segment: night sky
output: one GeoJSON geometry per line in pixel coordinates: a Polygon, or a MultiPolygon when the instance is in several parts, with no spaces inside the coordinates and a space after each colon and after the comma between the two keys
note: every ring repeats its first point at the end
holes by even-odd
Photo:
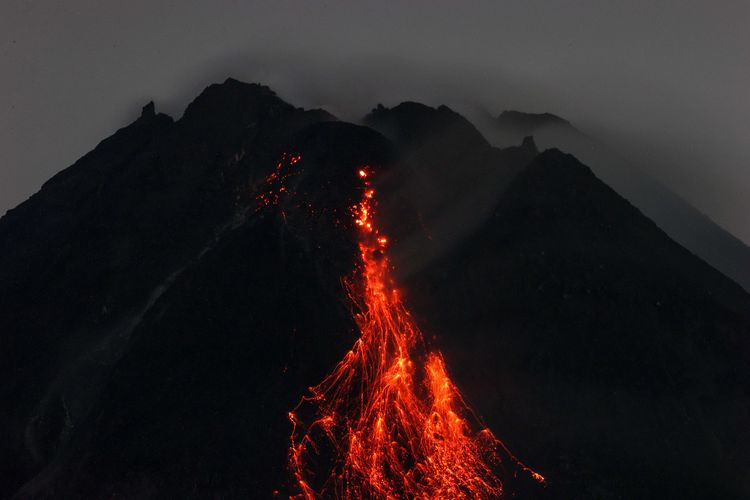
{"type": "Polygon", "coordinates": [[[663,1],[502,1],[458,2],[416,0],[408,2],[292,1],[255,2],[248,0],[183,1],[145,0],[114,2],[97,0],[35,1],[4,0],[0,12],[0,214],[29,197],[46,180],[94,147],[98,142],[136,117],[147,100],[156,100],[157,109],[179,118],[186,104],[207,85],[230,77],[267,84],[295,105],[324,107],[343,118],[356,120],[379,102],[389,106],[408,99],[434,104],[444,103],[468,114],[516,109],[558,114],[619,149],[626,157],[653,165],[650,173],[745,242],[750,242],[750,151],[750,98],[750,1],[663,1]]]}

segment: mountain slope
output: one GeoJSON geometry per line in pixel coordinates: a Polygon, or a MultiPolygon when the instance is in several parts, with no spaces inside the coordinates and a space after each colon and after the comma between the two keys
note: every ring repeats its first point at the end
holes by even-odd
{"type": "Polygon", "coordinates": [[[536,114],[513,111],[505,111],[496,119],[484,123],[489,135],[499,144],[514,144],[523,136],[533,135],[542,148],[559,148],[574,155],[593,169],[597,176],[632,203],[676,241],[743,286],[746,290],[750,290],[750,248],[659,182],[645,173],[646,169],[627,161],[615,151],[578,129],[562,118],[549,114],[536,114]]]}
{"type": "Polygon", "coordinates": [[[551,149],[543,153],[513,181],[487,221],[452,252],[405,283],[412,307],[428,331],[434,332],[471,401],[500,434],[508,436],[511,446],[532,449],[527,458],[560,482],[553,486],[564,498],[742,498],[748,494],[750,406],[747,399],[750,313],[750,297],[738,286],[668,238],[661,230],[570,156],[551,149]]]}
{"type": "Polygon", "coordinates": [[[287,415],[312,381],[321,379],[356,339],[354,324],[339,277],[350,274],[356,253],[352,229],[337,226],[335,213],[345,213],[356,198],[357,167],[363,162],[386,162],[388,143],[371,131],[350,125],[333,123],[308,128],[287,144],[304,157],[295,187],[305,201],[319,210],[314,214],[287,206],[249,213],[246,220],[229,230],[199,259],[187,267],[137,326],[125,354],[113,370],[91,415],[75,429],[69,447],[21,491],[21,496],[94,498],[114,496],[157,498],[165,495],[182,498],[230,498],[269,497],[286,483],[286,458],[290,427],[287,415]]]}
{"type": "Polygon", "coordinates": [[[17,486],[50,460],[66,442],[71,429],[89,414],[110,371],[127,348],[129,338],[137,324],[180,273],[240,217],[249,196],[245,185],[266,175],[277,159],[285,137],[309,123],[332,119],[327,113],[302,111],[280,100],[269,88],[230,80],[207,88],[188,108],[179,122],[154,113],[152,104],[145,107],[142,117],[104,141],[69,168],[52,178],[38,193],[0,219],[0,332],[0,374],[6,382],[0,389],[0,399],[6,402],[0,439],[3,455],[11,458],[0,460],[0,474],[8,484],[17,486]]]}
{"type": "Polygon", "coordinates": [[[539,153],[531,137],[517,142],[521,145],[503,149],[493,148],[467,119],[445,106],[433,108],[418,103],[406,102],[389,109],[380,105],[364,118],[364,123],[385,135],[395,143],[399,154],[396,164],[382,181],[381,212],[386,220],[392,221],[389,232],[398,244],[394,249],[397,271],[402,278],[428,265],[434,259],[471,233],[488,215],[490,209],[516,174],[539,153]]]}

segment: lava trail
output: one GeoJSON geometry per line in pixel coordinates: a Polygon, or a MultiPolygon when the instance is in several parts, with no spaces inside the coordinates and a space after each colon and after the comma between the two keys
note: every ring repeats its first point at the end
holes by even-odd
{"type": "MultiPolygon", "coordinates": [[[[518,461],[489,429],[485,428],[464,401],[448,374],[441,354],[427,351],[422,334],[405,306],[391,277],[391,266],[386,254],[389,239],[381,233],[374,220],[375,192],[370,182],[371,169],[365,165],[358,170],[362,193],[361,201],[349,209],[358,229],[360,261],[354,274],[345,281],[361,336],[331,373],[305,396],[289,415],[293,426],[289,454],[289,464],[298,498],[498,498],[504,496],[501,475],[523,473],[544,484],[544,478],[518,461]]],[[[283,179],[283,167],[299,162],[300,156],[284,156],[269,181],[283,179]]],[[[258,199],[265,206],[274,200],[267,192],[258,199]]],[[[282,183],[276,190],[286,190],[282,183]]]]}

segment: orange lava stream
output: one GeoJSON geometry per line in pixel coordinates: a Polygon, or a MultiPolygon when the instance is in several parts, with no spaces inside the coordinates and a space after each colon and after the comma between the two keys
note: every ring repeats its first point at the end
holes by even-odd
{"type": "MultiPolygon", "coordinates": [[[[438,352],[427,353],[421,332],[405,306],[390,276],[390,264],[385,252],[389,240],[378,231],[373,219],[375,192],[368,181],[371,171],[365,166],[358,172],[363,184],[363,198],[350,211],[359,230],[360,266],[347,284],[350,299],[360,312],[355,314],[361,336],[332,372],[306,395],[289,415],[293,428],[289,453],[289,465],[295,481],[298,498],[500,498],[503,493],[503,484],[497,474],[503,467],[503,457],[510,459],[513,465],[543,484],[544,478],[519,462],[487,428],[475,429],[481,426],[448,376],[443,358],[438,352]]],[[[268,197],[259,201],[268,203],[268,197]]]]}

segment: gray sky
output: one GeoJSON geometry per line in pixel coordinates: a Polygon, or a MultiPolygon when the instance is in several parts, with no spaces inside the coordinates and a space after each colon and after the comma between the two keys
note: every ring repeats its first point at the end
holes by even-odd
{"type": "Polygon", "coordinates": [[[389,106],[407,98],[437,105],[442,102],[467,112],[486,109],[496,113],[506,108],[560,114],[585,130],[604,137],[636,160],[652,159],[652,174],[745,242],[750,242],[750,99],[750,1],[536,1],[364,1],[138,0],[115,2],[103,0],[2,0],[0,12],[0,213],[26,199],[51,175],[71,164],[105,137],[137,116],[143,104],[153,98],[158,109],[179,118],[186,104],[207,84],[230,77],[269,84],[283,97],[297,105],[322,106],[344,118],[357,119],[380,101],[389,106]]]}

